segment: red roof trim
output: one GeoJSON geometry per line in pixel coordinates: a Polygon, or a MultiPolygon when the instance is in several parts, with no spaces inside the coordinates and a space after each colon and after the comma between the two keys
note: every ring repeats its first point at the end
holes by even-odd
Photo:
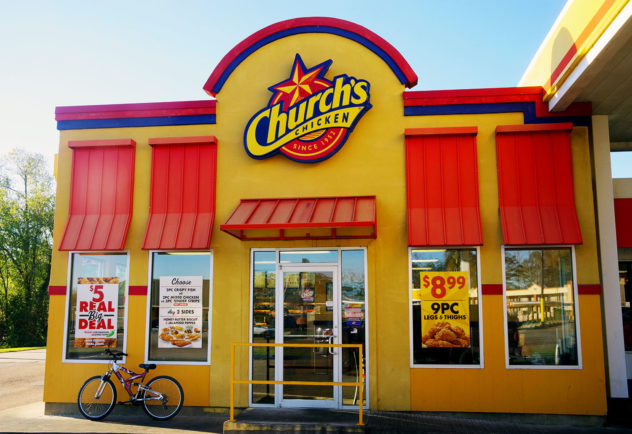
{"type": "Polygon", "coordinates": [[[195,137],[176,137],[154,138],[149,138],[149,146],[174,145],[213,145],[217,143],[217,140],[215,136],[197,136],[195,137]]]}
{"type": "Polygon", "coordinates": [[[82,148],[112,147],[130,147],[134,148],[136,146],[136,142],[131,139],[111,139],[107,140],[73,140],[68,142],[68,147],[73,149],[82,148]]]}
{"type": "Polygon", "coordinates": [[[350,197],[316,197],[257,199],[242,199],[237,207],[233,211],[225,224],[219,226],[221,230],[242,240],[277,240],[310,239],[376,238],[376,196],[352,196],[350,197]],[[285,231],[295,229],[322,229],[332,229],[326,234],[286,234],[285,231]],[[362,234],[351,233],[340,233],[336,230],[353,227],[364,228],[370,231],[362,234]],[[245,233],[251,230],[271,230],[271,233],[254,234],[245,233]]]}
{"type": "Polygon", "coordinates": [[[506,96],[511,96],[515,97],[520,95],[541,96],[545,93],[540,86],[526,86],[524,87],[490,88],[460,89],[436,90],[414,91],[406,91],[403,95],[404,101],[408,100],[438,98],[452,98],[475,97],[506,96]]]}
{"type": "Polygon", "coordinates": [[[573,123],[557,123],[555,124],[536,124],[514,125],[500,125],[496,127],[496,134],[507,133],[520,133],[539,132],[554,131],[573,130],[573,123]]]}
{"type": "Polygon", "coordinates": [[[570,105],[565,111],[557,112],[549,112],[548,103],[543,102],[545,92],[543,87],[532,87],[492,88],[421,91],[405,91],[403,95],[404,107],[455,105],[498,104],[506,103],[531,102],[535,104],[535,118],[549,117],[588,116],[592,115],[592,106],[590,102],[576,102],[570,105]]]}
{"type": "Polygon", "coordinates": [[[441,128],[411,128],[405,129],[405,137],[414,136],[442,135],[476,134],[478,133],[478,127],[445,127],[441,128]]]}
{"type": "Polygon", "coordinates": [[[261,47],[275,40],[275,36],[282,37],[289,36],[303,31],[310,33],[331,33],[354,40],[379,55],[383,53],[383,59],[406,86],[410,88],[416,85],[418,80],[417,76],[402,55],[388,42],[376,34],[362,26],[351,22],[335,18],[321,17],[302,17],[276,23],[261,29],[242,41],[229,51],[213,71],[203,88],[209,94],[214,96],[220,91],[223,84],[234,68],[252,53],[261,47]]]}
{"type": "Polygon", "coordinates": [[[55,112],[55,121],[97,119],[112,119],[133,118],[156,117],[185,116],[209,114],[216,114],[216,100],[200,100],[198,101],[167,102],[151,103],[131,103],[125,104],[103,105],[68,106],[56,107],[55,112]]]}

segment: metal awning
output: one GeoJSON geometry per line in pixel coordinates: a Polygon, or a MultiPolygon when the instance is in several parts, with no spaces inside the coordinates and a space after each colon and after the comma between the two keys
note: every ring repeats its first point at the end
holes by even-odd
{"type": "Polygon", "coordinates": [[[151,138],[148,142],[152,148],[152,165],[150,211],[143,243],[143,250],[209,250],[215,213],[217,142],[215,136],[196,136],[189,137],[151,138]]]}
{"type": "Polygon", "coordinates": [[[59,250],[64,251],[80,250],[85,251],[114,251],[124,249],[125,243],[132,214],[135,158],[135,142],[131,139],[112,139],[108,140],[91,140],[69,141],[68,145],[73,151],[69,214],[59,250]]]}
{"type": "Polygon", "coordinates": [[[224,225],[220,225],[220,229],[241,240],[295,240],[376,238],[376,196],[352,196],[350,197],[288,198],[274,199],[242,199],[224,225]]]}
{"type": "Polygon", "coordinates": [[[498,126],[496,130],[498,180],[499,190],[499,201],[502,232],[505,245],[537,245],[582,244],[582,239],[575,204],[570,135],[573,125],[569,123],[560,124],[541,124],[498,126]]]}
{"type": "Polygon", "coordinates": [[[483,244],[479,204],[477,152],[476,136],[478,131],[476,127],[454,127],[450,128],[432,128],[406,129],[406,157],[408,246],[474,246],[483,244]]]}

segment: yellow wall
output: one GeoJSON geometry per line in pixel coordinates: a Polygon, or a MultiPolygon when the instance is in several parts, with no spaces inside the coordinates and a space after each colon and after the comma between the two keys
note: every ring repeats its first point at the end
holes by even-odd
{"type": "MultiPolygon", "coordinates": [[[[581,323],[582,369],[506,369],[505,340],[506,333],[503,315],[503,295],[482,295],[483,320],[482,324],[484,367],[480,369],[436,368],[411,368],[411,411],[445,411],[553,413],[606,414],[606,404],[600,297],[596,295],[580,295],[579,300],[579,316],[581,323]]],[[[481,284],[503,284],[501,245],[502,237],[498,211],[498,183],[497,179],[495,129],[497,125],[522,124],[522,114],[500,114],[408,117],[405,128],[478,126],[477,142],[480,204],[484,245],[481,249],[481,284]]],[[[582,235],[583,243],[575,248],[577,283],[581,285],[600,283],[596,246],[596,239],[590,159],[587,127],[573,128],[571,136],[576,207],[582,235]]]]}
{"type": "MultiPolygon", "coordinates": [[[[484,369],[410,369],[408,252],[406,231],[405,128],[456,126],[478,126],[479,185],[484,243],[480,251],[482,284],[502,284],[501,232],[499,223],[494,130],[498,124],[522,124],[522,114],[403,117],[402,86],[384,62],[364,47],[344,38],[327,34],[306,34],[283,38],[252,53],[232,74],[217,97],[217,125],[104,129],[61,132],[51,285],[67,285],[68,254],[57,249],[67,219],[71,161],[67,140],[89,139],[132,138],[137,142],[133,216],[126,245],[130,252],[130,286],[147,285],[148,252],[140,250],[148,214],[151,152],[147,139],[154,137],[215,135],[218,141],[216,218],[210,245],[214,255],[211,344],[211,366],[159,366],[157,371],[175,376],[183,384],[187,405],[226,407],[229,403],[230,343],[249,341],[250,253],[252,248],[332,247],[341,246],[367,247],[368,277],[369,407],[379,410],[496,411],[602,414],[606,411],[599,296],[580,296],[579,304],[582,326],[583,370],[506,370],[505,364],[502,296],[482,296],[483,318],[484,369]],[[332,58],[333,62],[326,78],[345,74],[371,82],[371,108],[361,119],[345,145],[332,158],[316,164],[300,164],[279,156],[257,161],[245,155],[242,133],[249,119],[270,101],[268,87],[288,77],[297,51],[308,68],[332,58]],[[377,240],[243,242],[219,230],[241,198],[261,198],[347,195],[375,195],[377,199],[377,240]]],[[[51,296],[45,402],[74,402],[83,379],[102,372],[105,365],[61,363],[64,328],[65,296],[51,296]]],[[[592,202],[592,193],[587,132],[577,127],[572,136],[574,165],[577,206],[584,243],[576,249],[579,284],[599,283],[592,202]]],[[[127,343],[130,366],[143,362],[146,325],[146,296],[130,296],[127,343]]],[[[245,352],[238,355],[237,376],[247,379],[248,361],[245,352]]],[[[237,406],[247,406],[247,386],[237,388],[237,406]]]]}

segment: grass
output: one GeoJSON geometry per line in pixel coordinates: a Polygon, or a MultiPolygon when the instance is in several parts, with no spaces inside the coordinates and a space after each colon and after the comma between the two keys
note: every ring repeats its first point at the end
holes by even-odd
{"type": "Polygon", "coordinates": [[[44,349],[47,347],[19,347],[15,348],[0,348],[0,353],[12,352],[29,350],[40,349],[44,349]]]}

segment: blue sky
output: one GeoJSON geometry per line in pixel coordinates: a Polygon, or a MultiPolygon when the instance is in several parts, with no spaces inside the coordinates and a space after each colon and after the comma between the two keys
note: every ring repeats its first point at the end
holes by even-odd
{"type": "Polygon", "coordinates": [[[43,154],[51,159],[59,147],[54,112],[55,106],[191,100],[207,99],[202,86],[216,65],[229,50],[242,40],[263,27],[285,19],[307,16],[329,16],[349,20],[368,28],[385,39],[401,52],[420,78],[416,90],[496,87],[515,86],[564,5],[566,0],[494,1],[489,0],[345,1],[341,0],[309,2],[291,1],[208,1],[114,0],[97,2],[72,0],[43,1],[23,0],[0,0],[0,97],[0,156],[16,147],[43,154]]]}

